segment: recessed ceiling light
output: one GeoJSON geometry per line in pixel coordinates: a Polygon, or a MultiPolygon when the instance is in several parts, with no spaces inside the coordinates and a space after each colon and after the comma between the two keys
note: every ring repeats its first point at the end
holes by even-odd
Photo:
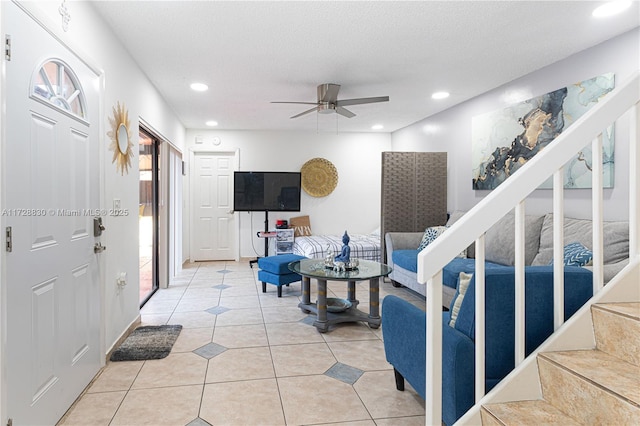
{"type": "Polygon", "coordinates": [[[432,99],[444,99],[450,96],[451,95],[447,92],[443,91],[439,92],[436,92],[431,95],[432,99]]]}
{"type": "Polygon", "coordinates": [[[614,15],[619,13],[625,10],[631,6],[632,2],[629,0],[615,0],[603,4],[595,9],[591,14],[595,17],[606,17],[614,15]]]}
{"type": "Polygon", "coordinates": [[[208,86],[206,84],[202,83],[193,83],[189,86],[192,90],[202,92],[208,90],[208,86]]]}
{"type": "Polygon", "coordinates": [[[372,130],[381,130],[385,127],[381,124],[376,124],[371,127],[372,130]]]}
{"type": "Polygon", "coordinates": [[[205,123],[208,126],[214,127],[218,125],[218,122],[213,120],[210,120],[205,123]]]}

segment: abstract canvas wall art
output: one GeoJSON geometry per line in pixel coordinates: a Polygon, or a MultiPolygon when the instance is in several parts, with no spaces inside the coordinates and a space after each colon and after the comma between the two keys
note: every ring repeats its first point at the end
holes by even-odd
{"type": "MultiPolygon", "coordinates": [[[[507,108],[473,117],[472,122],[472,178],[473,190],[494,189],[547,145],[614,88],[614,73],[607,73],[516,104],[507,108]]],[[[583,150],[564,166],[564,188],[591,188],[591,146],[589,142],[583,150]]],[[[605,188],[613,188],[614,170],[614,138],[613,125],[603,132],[603,184],[605,188]]],[[[540,188],[551,188],[550,179],[540,188]]]]}

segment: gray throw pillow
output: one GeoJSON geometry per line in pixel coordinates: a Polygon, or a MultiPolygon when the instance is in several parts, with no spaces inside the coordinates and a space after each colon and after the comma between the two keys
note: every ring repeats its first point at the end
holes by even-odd
{"type": "MultiPolygon", "coordinates": [[[[449,227],[460,219],[467,212],[463,211],[457,210],[451,213],[449,218],[446,224],[447,227],[449,227]]],[[[463,257],[462,253],[457,257],[475,258],[475,242],[468,246],[463,257]]]]}
{"type": "MultiPolygon", "coordinates": [[[[485,238],[485,259],[492,262],[510,266],[514,266],[515,262],[515,215],[512,213],[500,219],[492,228],[487,231],[485,238]]],[[[545,216],[525,215],[525,264],[530,265],[538,252],[540,241],[540,234],[545,216]]]]}
{"type": "MultiPolygon", "coordinates": [[[[604,249],[603,256],[605,265],[619,262],[629,258],[629,223],[626,221],[606,221],[603,223],[604,239],[604,249]]],[[[564,218],[564,245],[573,242],[579,242],[588,249],[593,250],[593,244],[592,221],[588,219],[564,218]]],[[[545,265],[550,263],[553,257],[553,214],[547,214],[540,232],[540,242],[539,251],[532,263],[534,265],[545,265]]]]}

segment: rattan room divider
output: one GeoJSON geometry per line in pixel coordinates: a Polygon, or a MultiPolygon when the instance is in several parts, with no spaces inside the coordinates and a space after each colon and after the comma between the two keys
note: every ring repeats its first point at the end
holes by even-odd
{"type": "Polygon", "coordinates": [[[447,220],[447,152],[382,152],[381,217],[381,261],[386,262],[385,240],[384,236],[386,232],[414,232],[423,231],[430,226],[444,225],[447,220]]]}

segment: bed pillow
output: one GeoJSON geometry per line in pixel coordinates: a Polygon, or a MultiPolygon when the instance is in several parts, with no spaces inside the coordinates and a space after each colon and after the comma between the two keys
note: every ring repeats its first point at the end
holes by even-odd
{"type": "Polygon", "coordinates": [[[294,217],[289,219],[289,227],[294,229],[294,237],[307,236],[312,235],[309,216],[304,216],[294,217]]]}

